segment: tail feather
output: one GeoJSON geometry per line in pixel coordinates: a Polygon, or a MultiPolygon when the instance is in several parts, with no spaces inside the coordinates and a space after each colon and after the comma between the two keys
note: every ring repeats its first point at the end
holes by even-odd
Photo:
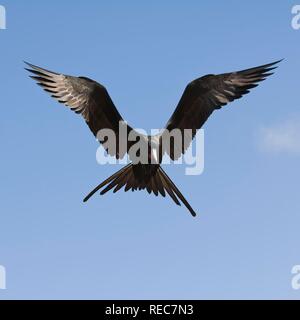
{"type": "Polygon", "coordinates": [[[170,187],[171,187],[172,191],[174,191],[176,195],[182,202],[187,208],[194,217],[196,216],[196,213],[192,208],[188,202],[184,197],[176,186],[163,170],[160,166],[159,169],[159,170],[162,174],[167,180],[170,187]]]}
{"type": "Polygon", "coordinates": [[[134,183],[134,176],[132,171],[130,171],[127,182],[125,188],[125,192],[126,192],[131,189],[133,189],[134,183]]]}
{"type": "MultiPolygon", "coordinates": [[[[111,182],[110,183],[106,188],[102,190],[100,194],[103,195],[119,184],[122,180],[122,179],[127,172],[130,171],[130,167],[128,167],[126,168],[120,172],[119,176],[118,176],[111,182]]],[[[126,184],[126,179],[125,182],[126,184]]]]}
{"type": "Polygon", "coordinates": [[[99,190],[104,186],[110,182],[114,179],[123,171],[127,168],[131,166],[131,164],[128,164],[127,166],[118,171],[107,179],[100,184],[95,188],[85,197],[83,201],[86,202],[99,190]]]}
{"type": "Polygon", "coordinates": [[[164,197],[166,196],[162,181],[159,174],[159,170],[156,175],[154,177],[156,184],[156,185],[158,188],[159,193],[164,197]]]}
{"type": "Polygon", "coordinates": [[[163,187],[167,192],[174,202],[179,206],[181,206],[181,204],[174,193],[171,186],[169,185],[168,181],[161,172],[159,172],[159,176],[161,179],[163,187]]]}
{"type": "Polygon", "coordinates": [[[130,170],[126,170],[128,171],[123,175],[121,180],[118,184],[113,191],[115,193],[121,189],[127,182],[128,176],[130,174],[130,170]]]}
{"type": "Polygon", "coordinates": [[[155,180],[156,173],[151,179],[151,186],[152,190],[156,197],[157,195],[158,197],[158,190],[155,180]]]}
{"type": "Polygon", "coordinates": [[[168,192],[168,194],[177,205],[181,205],[180,201],[183,203],[193,216],[197,216],[195,212],[181,193],[173,182],[159,165],[137,165],[129,164],[120,170],[100,184],[84,199],[84,203],[94,194],[102,188],[105,187],[99,194],[103,195],[114,188],[113,193],[117,192],[125,186],[125,192],[131,189],[133,191],[146,189],[150,195],[153,192],[157,197],[160,193],[164,198],[168,192]]]}

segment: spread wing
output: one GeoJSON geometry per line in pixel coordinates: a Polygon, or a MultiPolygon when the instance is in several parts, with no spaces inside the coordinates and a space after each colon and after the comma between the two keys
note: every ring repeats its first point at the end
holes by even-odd
{"type": "Polygon", "coordinates": [[[128,133],[132,130],[124,121],[110,97],[105,87],[93,80],[83,77],[75,77],[57,73],[26,63],[31,69],[26,69],[34,75],[30,76],[48,93],[59,102],[64,104],[76,113],[83,117],[93,134],[97,137],[99,130],[106,129],[114,130],[116,140],[116,146],[109,145],[109,139],[106,138],[100,141],[109,154],[118,158],[123,158],[128,151],[132,143],[128,139],[128,133]],[[120,137],[119,130],[119,122],[127,132],[127,149],[119,148],[120,145],[124,146],[124,143],[119,144],[120,139],[125,137],[120,137]]]}
{"type": "Polygon", "coordinates": [[[274,66],[281,61],[276,62],[245,70],[217,75],[207,75],[197,79],[188,84],[175,110],[167,124],[165,129],[160,135],[160,144],[163,156],[166,152],[172,160],[177,160],[188,148],[198,129],[200,129],[215,109],[219,109],[235,99],[238,99],[249,92],[249,90],[255,87],[273,73],[269,72],[277,67],[274,66]],[[171,140],[171,145],[168,145],[169,136],[168,132],[172,131],[174,128],[183,135],[182,144],[177,144],[175,139],[171,140]],[[183,134],[185,129],[190,129],[184,136],[183,134]]]}

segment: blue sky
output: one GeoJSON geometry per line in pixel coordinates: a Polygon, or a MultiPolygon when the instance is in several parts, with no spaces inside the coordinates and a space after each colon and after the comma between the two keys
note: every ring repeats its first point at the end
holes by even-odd
{"type": "Polygon", "coordinates": [[[291,25],[293,1],[255,1],[245,4],[240,1],[156,1],[147,4],[140,1],[50,1],[3,1],[7,11],[7,30],[0,30],[1,54],[1,102],[0,135],[1,143],[0,262],[7,270],[7,290],[0,290],[0,299],[184,299],[281,298],[300,299],[300,292],[291,288],[291,267],[300,263],[299,140],[300,133],[299,76],[300,31],[293,30],[291,25]],[[156,198],[143,192],[110,194],[95,197],[84,205],[82,199],[90,189],[116,171],[116,166],[99,166],[95,158],[98,145],[82,119],[51,99],[31,81],[23,68],[23,59],[62,73],[90,76],[105,85],[122,115],[132,126],[149,129],[163,127],[175,107],[187,82],[205,74],[228,72],[285,58],[274,75],[244,98],[213,114],[205,126],[205,170],[201,176],[184,176],[184,166],[165,166],[166,170],[199,214],[194,220],[185,208],[176,207],[170,199],[156,198]]]}

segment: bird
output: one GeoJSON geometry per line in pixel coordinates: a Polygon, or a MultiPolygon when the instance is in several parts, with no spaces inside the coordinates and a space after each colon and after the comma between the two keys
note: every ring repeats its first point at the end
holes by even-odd
{"type": "Polygon", "coordinates": [[[155,135],[144,135],[137,132],[125,122],[113,102],[106,88],[101,84],[87,77],[66,75],[45,69],[24,61],[26,65],[25,69],[30,72],[30,77],[55,99],[76,113],[81,115],[96,138],[101,130],[108,129],[114,132],[118,147],[120,141],[126,141],[126,147],[111,149],[104,139],[99,141],[107,152],[118,159],[122,159],[127,154],[132,161],[98,185],[84,198],[84,202],[88,201],[94,194],[101,190],[100,194],[103,195],[112,189],[115,193],[124,187],[125,191],[147,190],[149,194],[153,193],[164,197],[168,195],[179,207],[182,203],[195,218],[196,213],[189,203],[163,169],[161,165],[163,155],[167,155],[173,160],[177,160],[184,154],[194,138],[197,132],[204,124],[214,111],[220,109],[229,103],[242,97],[272,74],[282,60],[239,71],[219,74],[209,74],[191,81],[186,87],[174,111],[163,130],[155,135]],[[139,139],[146,145],[149,159],[153,160],[145,163],[139,160],[132,160],[134,156],[130,156],[130,151],[136,142],[129,139],[129,132],[134,132],[139,139]],[[169,148],[163,147],[168,131],[177,130],[183,134],[185,130],[191,130],[184,145],[177,147],[174,142],[169,144],[169,148]],[[125,136],[120,133],[119,127],[121,123],[126,130],[125,136]],[[153,154],[158,151],[159,156],[153,154]]]}

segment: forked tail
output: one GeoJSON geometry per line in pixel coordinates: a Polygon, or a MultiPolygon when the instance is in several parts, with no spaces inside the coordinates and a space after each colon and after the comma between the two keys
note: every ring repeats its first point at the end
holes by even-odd
{"type": "Polygon", "coordinates": [[[100,193],[102,195],[114,188],[113,192],[115,193],[125,186],[125,192],[131,189],[133,191],[146,189],[150,195],[152,191],[157,197],[160,193],[164,197],[166,196],[166,192],[173,200],[177,205],[181,205],[180,200],[195,218],[195,212],[176,186],[160,166],[156,165],[129,164],[104,181],[100,184],[84,198],[84,202],[88,201],[96,192],[105,187],[100,193]]]}

